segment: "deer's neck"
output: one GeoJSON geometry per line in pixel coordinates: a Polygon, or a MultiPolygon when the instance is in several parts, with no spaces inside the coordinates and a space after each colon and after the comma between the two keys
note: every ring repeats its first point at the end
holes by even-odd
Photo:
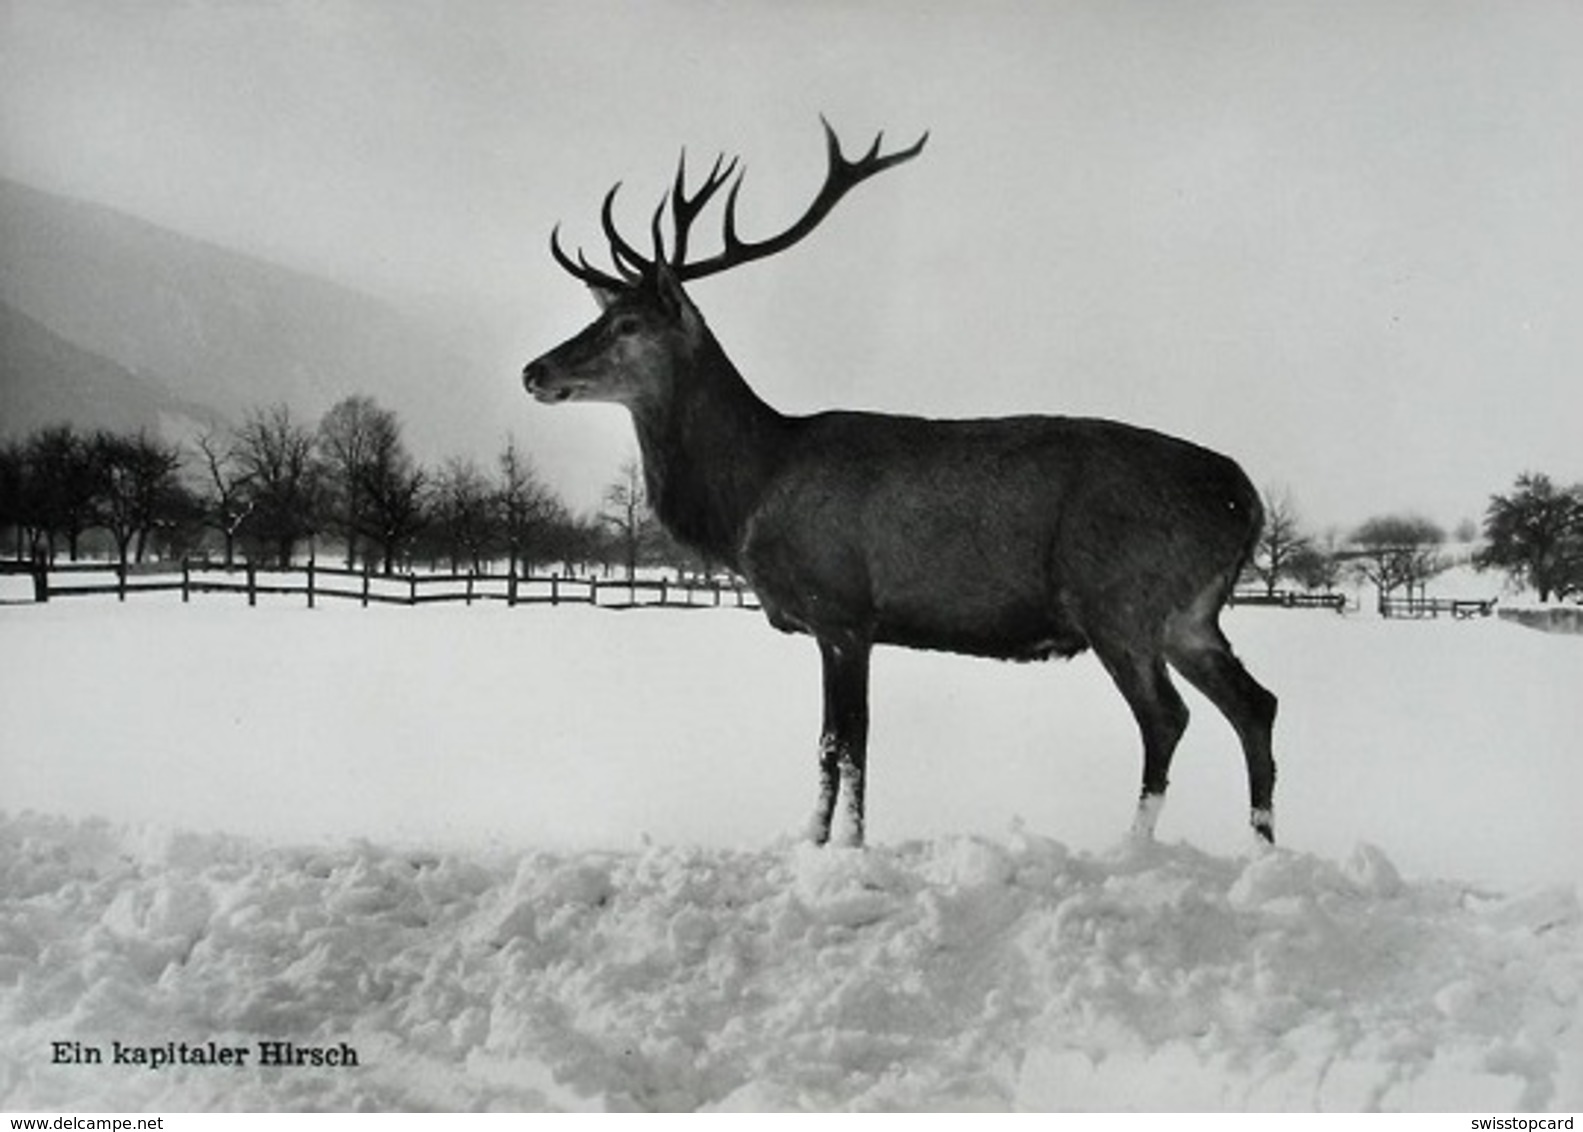
{"type": "Polygon", "coordinates": [[[788,421],[754,394],[711,335],[705,332],[694,351],[678,362],[668,399],[632,405],[650,502],[662,524],[677,538],[719,562],[734,566],[744,528],[781,458],[788,421]]]}

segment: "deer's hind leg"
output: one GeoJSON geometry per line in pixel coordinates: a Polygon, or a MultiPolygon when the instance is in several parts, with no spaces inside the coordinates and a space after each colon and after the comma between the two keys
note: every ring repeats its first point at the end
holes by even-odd
{"type": "Polygon", "coordinates": [[[1166,640],[1166,654],[1172,666],[1215,705],[1235,729],[1244,752],[1249,777],[1250,821],[1255,833],[1266,842],[1273,842],[1273,793],[1276,771],[1273,755],[1273,726],[1277,710],[1277,698],[1247,672],[1218,626],[1218,605],[1209,613],[1190,614],[1172,624],[1166,640]]]}
{"type": "Polygon", "coordinates": [[[1152,839],[1167,788],[1171,761],[1188,721],[1188,709],[1171,681],[1163,658],[1159,653],[1121,643],[1110,643],[1101,638],[1093,641],[1095,652],[1131,709],[1140,731],[1143,745],[1142,788],[1132,830],[1134,836],[1144,840],[1152,839]]]}

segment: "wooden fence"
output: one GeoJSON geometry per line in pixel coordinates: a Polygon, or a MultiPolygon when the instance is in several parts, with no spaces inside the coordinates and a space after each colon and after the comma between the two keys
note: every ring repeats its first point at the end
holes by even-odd
{"type": "MultiPolygon", "coordinates": [[[[311,564],[283,569],[244,565],[231,567],[199,561],[121,566],[115,563],[50,563],[22,560],[0,560],[0,575],[29,575],[34,602],[79,596],[114,595],[124,602],[129,595],[179,592],[186,603],[196,594],[227,593],[243,595],[251,606],[262,596],[300,596],[311,608],[321,599],[412,606],[435,603],[497,601],[509,606],[579,604],[610,608],[658,607],[669,608],[729,607],[760,609],[755,593],[739,581],[716,579],[622,579],[476,572],[383,574],[311,564]]],[[[1430,618],[1444,614],[1460,620],[1493,614],[1496,600],[1385,596],[1379,600],[1379,614],[1389,618],[1430,618]]],[[[1245,590],[1233,593],[1229,604],[1347,611],[1345,594],[1245,590]]]]}
{"type": "Polygon", "coordinates": [[[1490,616],[1494,611],[1498,599],[1462,599],[1430,598],[1422,596],[1409,596],[1403,597],[1384,595],[1379,598],[1378,609],[1381,616],[1387,618],[1437,618],[1443,614],[1447,614],[1458,620],[1490,616]]]}
{"type": "Polygon", "coordinates": [[[45,602],[59,598],[114,595],[124,602],[130,594],[179,593],[185,603],[195,594],[229,593],[245,596],[249,605],[257,605],[260,596],[298,596],[311,608],[321,599],[358,601],[364,608],[371,604],[415,605],[458,602],[497,601],[509,606],[583,604],[612,609],[642,607],[687,608],[727,607],[759,609],[753,590],[736,581],[716,579],[607,579],[553,575],[514,575],[506,573],[420,573],[384,574],[310,564],[304,567],[268,568],[246,564],[229,568],[205,562],[157,563],[123,567],[114,563],[51,564],[0,560],[0,574],[31,575],[34,602],[45,602]]]}
{"type": "Polygon", "coordinates": [[[1346,594],[1338,593],[1319,593],[1278,590],[1271,592],[1264,590],[1244,590],[1234,592],[1229,599],[1228,605],[1271,606],[1285,608],[1309,608],[1330,609],[1338,613],[1346,612],[1347,604],[1346,594]]]}
{"type": "MultiPolygon", "coordinates": [[[[1458,620],[1491,616],[1497,603],[1496,599],[1434,598],[1416,594],[1409,596],[1386,595],[1378,600],[1377,608],[1381,617],[1420,619],[1447,615],[1458,620]]],[[[1339,593],[1314,593],[1277,590],[1272,593],[1262,590],[1241,590],[1233,593],[1229,605],[1275,606],[1285,608],[1327,608],[1343,614],[1348,608],[1347,596],[1339,593]]]]}

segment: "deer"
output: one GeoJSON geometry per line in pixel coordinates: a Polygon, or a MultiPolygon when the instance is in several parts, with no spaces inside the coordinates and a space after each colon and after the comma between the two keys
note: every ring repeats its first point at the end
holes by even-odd
{"type": "Polygon", "coordinates": [[[878,644],[1014,661],[1070,658],[1092,649],[1128,706],[1141,734],[1144,771],[1130,835],[1152,842],[1188,709],[1171,679],[1172,669],[1200,691],[1233,727],[1246,761],[1254,842],[1273,843],[1273,729],[1278,699],[1247,672],[1222,631],[1219,618],[1264,521],[1259,494],[1234,460],[1183,439],[1107,419],[1028,415],[994,419],[939,419],[850,410],[784,415],[760,398],[736,369],[684,289],[686,284],[778,254],[805,238],[853,187],[922,153],[928,132],[910,146],[884,153],[882,132],[864,155],[850,159],[824,116],[826,177],[802,215],[777,234],[753,241],[738,234],[736,210],[746,165],[720,155],[697,188],[690,189],[684,148],[671,186],[651,217],[648,254],[621,235],[613,212],[620,181],[605,196],[599,214],[612,265],[607,270],[561,248],[559,223],[549,235],[553,261],[592,292],[601,313],[588,327],[523,367],[524,389],[540,403],[600,402],[624,405],[633,420],[650,506],[675,538],[734,571],[752,587],[770,626],[815,639],[822,661],[823,718],[818,747],[818,794],[808,833],[814,843],[857,846],[864,842],[871,652],[878,644]],[[689,244],[694,222],[727,183],[719,251],[696,256],[689,244]]]}

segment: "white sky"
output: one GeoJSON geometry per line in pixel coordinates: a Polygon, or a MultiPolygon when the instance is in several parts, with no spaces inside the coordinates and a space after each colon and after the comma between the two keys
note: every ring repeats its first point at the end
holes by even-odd
{"type": "Polygon", "coordinates": [[[430,297],[467,314],[489,366],[436,392],[478,398],[483,437],[517,429],[553,465],[572,460],[607,478],[628,445],[617,408],[535,406],[517,391],[521,363],[579,329],[594,308],[546,254],[552,224],[598,251],[597,202],[620,178],[635,235],[673,171],[677,150],[742,152],[750,168],[742,206],[745,235],[782,224],[800,209],[822,176],[821,110],[856,149],[881,127],[896,144],[933,130],[925,155],[854,192],[817,234],[781,258],[696,285],[694,295],[730,353],[768,401],[792,412],[844,405],[941,416],[1060,411],[1125,418],[1197,439],[1239,458],[1258,484],[1287,487],[1310,524],[1348,526],[1382,510],[1417,509],[1448,525],[1474,517],[1524,469],[1583,480],[1583,317],[1583,6],[1571,0],[1285,2],[647,2],[0,0],[0,173],[391,295],[430,297]]]}

